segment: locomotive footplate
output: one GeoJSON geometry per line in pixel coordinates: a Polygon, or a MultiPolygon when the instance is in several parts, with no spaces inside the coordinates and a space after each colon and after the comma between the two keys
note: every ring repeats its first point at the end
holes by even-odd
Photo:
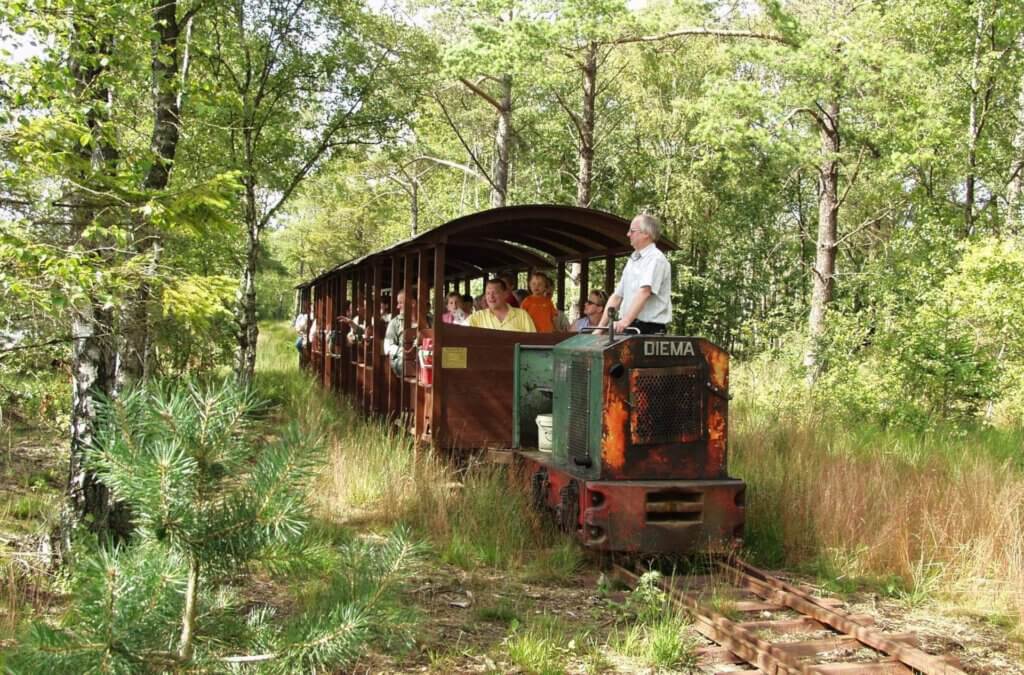
{"type": "Polygon", "coordinates": [[[548,453],[518,451],[526,476],[532,482],[535,504],[548,507],[559,526],[573,534],[589,549],[632,553],[681,554],[712,550],[717,546],[727,546],[742,536],[745,513],[745,482],[735,479],[697,480],[592,481],[574,474],[555,464],[548,453]]]}

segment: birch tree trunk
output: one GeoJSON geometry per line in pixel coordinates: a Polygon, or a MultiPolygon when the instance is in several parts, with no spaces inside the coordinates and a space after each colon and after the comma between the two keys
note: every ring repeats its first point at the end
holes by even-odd
{"type": "MultiPolygon", "coordinates": [[[[151,71],[154,120],[150,143],[155,158],[143,182],[143,188],[150,191],[164,190],[169,182],[180,134],[179,29],[177,0],[153,0],[151,10],[153,31],[151,71]]],[[[125,327],[125,352],[124,373],[127,380],[144,381],[152,371],[152,310],[154,286],[162,252],[162,240],[157,231],[140,224],[136,241],[141,251],[148,248],[150,259],[146,267],[144,278],[128,309],[129,318],[125,327]]]]}
{"type": "MultiPolygon", "coordinates": [[[[59,527],[53,538],[55,560],[61,561],[69,554],[73,535],[83,524],[103,536],[126,537],[130,529],[126,511],[114,505],[108,491],[84,465],[85,453],[92,443],[96,432],[96,406],[99,398],[113,396],[116,392],[118,357],[114,334],[114,313],[92,297],[84,297],[72,309],[72,406],[70,420],[70,442],[66,500],[61,511],[59,527]]],[[[92,139],[92,147],[80,146],[78,151],[86,166],[78,180],[79,185],[90,186],[93,172],[114,173],[119,156],[116,148],[109,142],[109,132],[106,128],[109,103],[114,93],[100,82],[106,67],[97,55],[110,53],[110,41],[98,42],[89,32],[93,17],[82,17],[74,25],[69,66],[75,81],[76,95],[89,110],[85,119],[92,139]]],[[[80,240],[98,213],[90,203],[87,187],[69,195],[73,236],[80,240]]],[[[102,256],[103,244],[95,241],[91,246],[102,256]]]]}
{"type": "Polygon", "coordinates": [[[239,292],[240,296],[236,317],[239,325],[236,375],[242,386],[249,386],[252,382],[255,370],[257,342],[258,336],[256,278],[261,230],[262,230],[255,191],[254,179],[251,175],[245,178],[245,218],[247,233],[246,255],[239,292]]]}
{"type": "Polygon", "coordinates": [[[583,104],[579,127],[580,143],[578,163],[577,190],[577,205],[581,207],[590,207],[592,200],[592,194],[595,124],[595,107],[598,65],[597,60],[597,44],[593,42],[588,45],[581,68],[583,76],[583,104]]]}
{"type": "Polygon", "coordinates": [[[839,116],[840,112],[838,102],[834,100],[826,104],[823,114],[819,114],[818,121],[822,158],[819,176],[819,216],[815,262],[812,271],[812,290],[808,337],[809,342],[804,361],[809,385],[813,385],[821,373],[822,367],[818,353],[819,343],[826,331],[826,313],[833,296],[837,243],[839,199],[838,192],[839,168],[838,155],[840,148],[839,116]]]}
{"type": "Polygon", "coordinates": [[[980,119],[979,107],[981,86],[979,80],[980,61],[984,47],[984,3],[978,3],[978,10],[974,48],[972,60],[970,87],[969,115],[967,135],[967,147],[964,206],[964,237],[968,237],[974,232],[974,207],[976,199],[976,184],[977,146],[980,133],[980,119]]]}
{"type": "MultiPolygon", "coordinates": [[[[1017,108],[1017,125],[1012,143],[1014,153],[1010,168],[1010,180],[1007,191],[1008,208],[1007,217],[1007,223],[1009,231],[1015,234],[1024,233],[1024,74],[1022,74],[1019,85],[1017,108]]],[[[1018,38],[1017,48],[1020,53],[1024,55],[1024,31],[1018,38]]]]}
{"type": "Polygon", "coordinates": [[[499,78],[498,117],[495,138],[495,156],[492,173],[493,179],[493,185],[491,193],[491,207],[502,207],[506,205],[507,200],[510,165],[512,134],[512,106],[511,102],[512,82],[512,75],[504,74],[499,78]]]}

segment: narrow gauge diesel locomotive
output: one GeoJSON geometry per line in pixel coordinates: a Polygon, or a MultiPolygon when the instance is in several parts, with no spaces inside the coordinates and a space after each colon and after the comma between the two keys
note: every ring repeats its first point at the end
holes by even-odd
{"type": "Polygon", "coordinates": [[[517,454],[527,466],[535,505],[553,510],[560,527],[575,534],[586,547],[600,550],[650,554],[690,553],[741,536],[744,517],[744,482],[726,476],[728,356],[724,351],[704,339],[658,336],[582,334],[550,348],[517,348],[516,417],[520,433],[517,454]],[[546,408],[551,391],[552,453],[530,450],[533,428],[527,422],[546,408]]]}
{"type": "MultiPolygon", "coordinates": [[[[298,310],[315,318],[299,362],[326,387],[345,393],[366,414],[381,415],[408,429],[420,445],[457,453],[485,449],[512,458],[524,468],[535,504],[552,511],[561,526],[590,548],[613,552],[682,554],[699,551],[741,535],[744,517],[744,483],[727,475],[728,353],[706,340],[691,337],[550,333],[531,334],[472,328],[430,320],[445,313],[447,293],[479,291],[486,279],[502,271],[555,270],[555,306],[566,310],[566,270],[573,267],[582,300],[589,296],[591,267],[603,272],[603,288],[611,290],[623,257],[632,252],[625,240],[629,222],[611,214],[581,208],[543,205],[498,208],[462,217],[383,250],[340,265],[298,286],[298,310]],[[398,293],[405,294],[402,373],[397,375],[383,351],[387,312],[393,311],[398,293]],[[552,415],[552,452],[539,452],[537,416],[552,415]]],[[[662,237],[658,247],[672,251],[676,245],[662,237]]]]}

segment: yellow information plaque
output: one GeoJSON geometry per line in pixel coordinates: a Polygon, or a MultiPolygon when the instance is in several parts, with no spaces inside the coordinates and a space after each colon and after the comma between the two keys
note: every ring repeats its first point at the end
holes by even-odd
{"type": "Polygon", "coordinates": [[[467,348],[463,347],[443,347],[442,352],[441,367],[444,369],[467,369],[467,348]]]}

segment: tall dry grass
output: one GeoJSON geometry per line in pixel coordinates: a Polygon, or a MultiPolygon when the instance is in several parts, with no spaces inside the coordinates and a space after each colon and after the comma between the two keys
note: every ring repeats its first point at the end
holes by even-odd
{"type": "Polygon", "coordinates": [[[318,431],[327,447],[327,463],[321,475],[315,495],[321,517],[335,523],[383,528],[405,524],[432,542],[441,558],[464,567],[486,565],[505,568],[518,566],[551,556],[547,569],[536,571],[539,576],[561,576],[575,564],[565,560],[564,550],[553,548],[559,538],[530,506],[520,479],[504,467],[470,461],[459,466],[427,450],[417,451],[410,435],[383,420],[363,418],[345,398],[326,391],[297,369],[297,356],[286,324],[262,325],[256,382],[262,394],[278,405],[280,417],[297,421],[304,429],[318,431]]]}
{"type": "Polygon", "coordinates": [[[734,417],[731,472],[748,482],[748,546],[766,562],[826,566],[832,573],[848,577],[898,581],[891,588],[908,598],[942,597],[965,609],[1010,620],[1019,627],[1024,619],[1024,474],[1012,460],[1000,460],[1001,450],[989,453],[983,445],[986,435],[937,435],[912,439],[895,432],[855,433],[820,419],[811,424],[796,418],[772,418],[742,411],[734,417]]]}

